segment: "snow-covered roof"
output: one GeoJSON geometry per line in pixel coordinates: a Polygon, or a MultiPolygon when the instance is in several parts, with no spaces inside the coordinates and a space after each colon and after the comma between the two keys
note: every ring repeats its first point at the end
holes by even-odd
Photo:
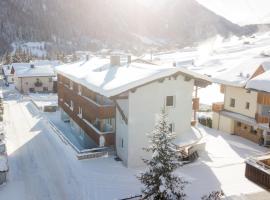
{"type": "Polygon", "coordinates": [[[0,155],[0,172],[3,172],[8,171],[8,161],[7,156],[3,155],[0,155]]]}
{"type": "Polygon", "coordinates": [[[110,59],[104,58],[94,57],[87,61],[82,61],[74,63],[63,65],[56,68],[57,73],[61,74],[76,82],[77,82],[94,91],[102,95],[109,97],[117,95],[131,89],[161,78],[167,77],[177,73],[183,73],[191,76],[197,79],[201,79],[210,82],[210,80],[207,76],[201,75],[183,68],[177,68],[172,66],[164,66],[145,63],[135,61],[130,64],[125,63],[120,66],[110,66],[110,59]]]}
{"type": "Polygon", "coordinates": [[[28,66],[20,67],[16,69],[15,70],[15,76],[18,77],[35,77],[50,76],[54,76],[56,75],[54,69],[51,65],[45,65],[37,66],[31,67],[29,64],[28,66]]]}
{"type": "Polygon", "coordinates": [[[55,67],[61,64],[61,62],[57,60],[34,60],[29,62],[31,63],[29,64],[39,65],[37,66],[46,65],[50,65],[54,67],[55,67]]]}
{"type": "Polygon", "coordinates": [[[254,78],[249,81],[248,82],[246,86],[247,89],[252,89],[260,91],[270,92],[270,71],[268,71],[254,78]]]}
{"type": "Polygon", "coordinates": [[[269,70],[270,68],[270,63],[269,65],[270,58],[264,57],[253,57],[240,62],[235,62],[235,64],[233,68],[222,73],[214,78],[213,78],[216,83],[217,83],[239,87],[244,87],[247,83],[252,77],[259,67],[262,66],[265,71],[269,70]]]}
{"type": "Polygon", "coordinates": [[[3,72],[5,76],[9,76],[11,73],[11,69],[13,68],[9,65],[3,65],[3,69],[2,67],[3,71],[3,72]]]}

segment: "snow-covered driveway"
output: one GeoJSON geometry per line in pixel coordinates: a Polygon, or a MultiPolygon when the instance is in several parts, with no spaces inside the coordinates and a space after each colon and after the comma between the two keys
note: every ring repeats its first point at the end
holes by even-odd
{"type": "Polygon", "coordinates": [[[135,171],[126,169],[121,163],[113,160],[113,158],[105,158],[82,161],[77,160],[73,151],[70,147],[62,143],[39,113],[37,109],[28,101],[21,100],[17,101],[18,95],[13,95],[5,106],[5,116],[7,127],[7,145],[9,157],[10,170],[8,183],[4,186],[0,187],[0,199],[7,200],[71,200],[114,199],[122,197],[135,192],[139,192],[139,188],[130,187],[132,185],[138,185],[138,182],[134,176],[135,171]]]}
{"type": "MultiPolygon", "coordinates": [[[[0,187],[0,199],[7,200],[107,200],[123,198],[131,194],[140,194],[140,184],[135,176],[140,170],[128,169],[112,158],[103,158],[90,160],[78,161],[75,156],[74,151],[67,145],[62,142],[51,129],[44,118],[29,100],[24,100],[16,93],[12,93],[5,102],[5,114],[7,133],[7,145],[9,157],[10,170],[7,184],[0,187]]],[[[262,188],[244,178],[244,159],[252,155],[260,154],[268,150],[239,137],[230,135],[211,129],[199,127],[205,136],[206,146],[206,151],[197,162],[179,169],[177,173],[186,177],[190,183],[186,189],[187,195],[187,200],[199,200],[202,195],[217,189],[223,189],[227,196],[237,199],[243,199],[266,200],[270,199],[269,193],[265,192],[262,188]],[[253,198],[247,197],[246,194],[255,195],[253,198]]]]}

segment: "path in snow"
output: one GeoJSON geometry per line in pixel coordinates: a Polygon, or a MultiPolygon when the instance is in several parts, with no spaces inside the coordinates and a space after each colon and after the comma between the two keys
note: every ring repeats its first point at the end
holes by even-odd
{"type": "Polygon", "coordinates": [[[95,160],[78,161],[70,147],[64,145],[50,128],[44,119],[42,119],[37,109],[28,101],[18,100],[18,95],[10,95],[10,99],[5,106],[5,119],[7,119],[7,145],[9,157],[10,170],[7,184],[0,188],[0,199],[17,200],[72,200],[113,199],[125,196],[136,191],[139,192],[138,188],[129,187],[133,184],[138,185],[138,182],[131,173],[136,171],[129,170],[122,166],[121,162],[116,162],[111,158],[103,158],[95,160]]]}

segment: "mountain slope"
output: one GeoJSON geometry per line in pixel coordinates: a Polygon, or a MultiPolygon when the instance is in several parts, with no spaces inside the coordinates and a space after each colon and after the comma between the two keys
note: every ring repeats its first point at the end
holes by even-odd
{"type": "Polygon", "coordinates": [[[44,41],[51,42],[54,48],[63,50],[86,49],[93,48],[93,42],[96,49],[105,45],[110,47],[127,49],[142,45],[146,45],[142,37],[156,41],[161,44],[165,42],[169,45],[188,45],[214,35],[219,34],[225,36],[232,34],[240,35],[253,32],[256,29],[248,27],[240,27],[209,11],[194,0],[157,0],[153,3],[147,6],[138,0],[64,0],[0,0],[0,37],[1,53],[7,51],[12,42],[25,41],[44,41]],[[96,40],[100,41],[97,45],[96,40]]]}

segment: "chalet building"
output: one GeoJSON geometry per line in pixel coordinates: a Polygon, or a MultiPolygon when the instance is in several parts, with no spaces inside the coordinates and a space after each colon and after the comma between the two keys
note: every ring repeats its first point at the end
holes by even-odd
{"type": "Polygon", "coordinates": [[[49,65],[43,66],[36,66],[32,63],[30,66],[19,69],[16,70],[14,76],[15,88],[22,93],[45,92],[53,92],[56,84],[56,75],[54,69],[50,66],[49,65]]]}
{"type": "Polygon", "coordinates": [[[56,91],[57,87],[57,81],[56,77],[55,66],[61,64],[57,61],[49,61],[43,60],[45,61],[33,61],[29,63],[14,63],[10,65],[9,66],[9,77],[7,80],[12,79],[9,83],[13,83],[14,81],[15,87],[16,89],[22,93],[39,92],[52,92],[56,91]]]}
{"type": "Polygon", "coordinates": [[[217,82],[221,84],[221,92],[224,93],[224,102],[214,103],[212,107],[213,113],[213,128],[232,134],[235,134],[257,143],[268,145],[270,145],[270,131],[269,127],[270,95],[270,91],[264,91],[264,84],[256,80],[265,74],[269,74],[270,63],[264,59],[256,59],[254,58],[238,66],[215,80],[217,82]],[[254,88],[254,80],[258,84],[254,88]]]}
{"type": "Polygon", "coordinates": [[[124,60],[119,56],[111,56],[110,59],[94,57],[88,60],[60,66],[57,68],[58,78],[58,99],[62,114],[63,120],[70,120],[73,126],[77,126],[78,134],[87,134],[99,146],[113,146],[116,150],[117,154],[123,161],[125,165],[131,167],[140,166],[142,162],[141,158],[148,156],[142,149],[149,146],[147,133],[153,130],[157,117],[163,107],[166,109],[170,123],[171,131],[175,132],[178,137],[175,141],[185,142],[185,140],[180,137],[185,136],[195,130],[191,127],[192,109],[198,110],[198,99],[193,100],[193,91],[195,87],[204,87],[210,83],[207,77],[180,68],[156,65],[139,60],[131,61],[131,56],[124,60]]]}

